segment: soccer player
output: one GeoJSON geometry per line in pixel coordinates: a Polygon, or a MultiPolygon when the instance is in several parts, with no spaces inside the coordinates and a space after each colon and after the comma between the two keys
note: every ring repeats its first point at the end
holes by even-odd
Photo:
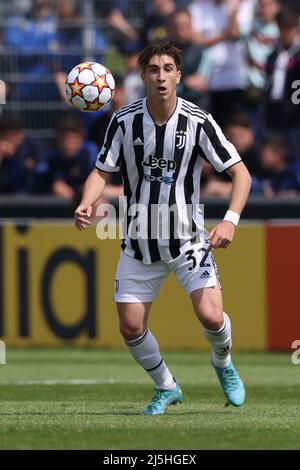
{"type": "MultiPolygon", "coordinates": [[[[75,224],[78,229],[85,229],[91,222],[92,205],[101,196],[108,174],[121,169],[124,182],[124,191],[128,201],[129,226],[133,228],[135,217],[130,217],[130,210],[134,204],[142,204],[147,213],[145,220],[147,236],[137,237],[133,230],[129,230],[123,243],[116,275],[115,299],[119,317],[121,333],[133,357],[145,370],[155,383],[156,390],[153,398],[143,412],[147,415],[165,414],[169,406],[182,401],[182,392],[161,355],[157,341],[147,326],[150,309],[163,281],[170,272],[174,271],[181,284],[191,298],[194,311],[204,328],[205,335],[212,347],[212,362],[228,402],[234,406],[241,406],[246,398],[244,386],[231,360],[231,329],[229,317],[223,310],[221,290],[211,249],[227,248],[230,244],[250,190],[251,178],[233,145],[228,142],[211,115],[189,102],[177,97],[176,86],[181,79],[179,50],[170,43],[147,46],[138,58],[147,92],[147,97],[122,108],[113,115],[95,168],[87,179],[81,203],[75,211],[75,224]],[[208,160],[218,172],[225,171],[232,177],[232,190],[229,208],[222,221],[215,226],[206,237],[200,237],[203,213],[199,209],[201,171],[204,159],[208,160]],[[177,207],[177,221],[191,225],[179,238],[173,224],[169,237],[152,236],[150,224],[160,225],[158,208],[164,205],[172,208],[177,207]],[[188,215],[188,206],[192,206],[192,214],[188,215]]],[[[136,232],[145,228],[140,222],[136,232]]]]}

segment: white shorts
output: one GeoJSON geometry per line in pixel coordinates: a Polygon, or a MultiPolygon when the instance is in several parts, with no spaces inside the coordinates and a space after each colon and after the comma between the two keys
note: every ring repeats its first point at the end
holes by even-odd
{"type": "Polygon", "coordinates": [[[158,296],[162,283],[171,272],[174,271],[180,283],[185,290],[189,294],[198,289],[215,286],[217,283],[220,285],[217,269],[212,253],[209,250],[209,243],[203,244],[195,244],[186,251],[173,260],[169,261],[158,261],[152,264],[146,264],[127,255],[122,251],[116,273],[114,301],[124,303],[134,303],[151,302],[158,296]]]}

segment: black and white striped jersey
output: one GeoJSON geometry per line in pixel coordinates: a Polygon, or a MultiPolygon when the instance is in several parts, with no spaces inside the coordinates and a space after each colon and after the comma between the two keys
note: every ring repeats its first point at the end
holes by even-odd
{"type": "Polygon", "coordinates": [[[108,127],[104,143],[96,163],[98,169],[108,172],[121,171],[124,183],[124,192],[127,199],[127,216],[128,232],[122,243],[122,247],[126,254],[149,264],[159,260],[169,260],[175,258],[198,240],[194,234],[203,227],[203,212],[199,210],[200,196],[200,180],[203,163],[205,159],[220,173],[241,160],[234,146],[228,142],[212,116],[193,104],[180,98],[177,99],[177,107],[167,122],[161,126],[156,125],[148,110],[146,97],[115,112],[108,127]],[[169,237],[161,236],[160,222],[161,218],[160,208],[171,208],[169,237]],[[139,222],[136,227],[137,231],[143,229],[144,237],[133,236],[132,225],[137,218],[139,222]],[[176,222],[187,228],[178,236],[176,222]],[[173,208],[177,209],[176,218],[172,212],[173,208]],[[138,206],[139,213],[132,210],[138,206]],[[143,211],[144,219],[140,218],[143,211]]]}

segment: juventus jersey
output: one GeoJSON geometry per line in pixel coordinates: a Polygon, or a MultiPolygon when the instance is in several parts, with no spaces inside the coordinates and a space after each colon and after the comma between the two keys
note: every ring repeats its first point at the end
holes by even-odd
{"type": "Polygon", "coordinates": [[[146,97],[118,110],[112,117],[106,133],[105,140],[96,163],[97,168],[106,172],[115,172],[121,170],[124,186],[124,193],[127,199],[127,220],[128,230],[121,246],[125,253],[147,264],[160,260],[172,260],[199,240],[197,233],[203,226],[203,214],[199,207],[200,199],[200,180],[203,163],[205,159],[220,173],[241,160],[234,146],[227,141],[220,128],[210,114],[188,101],[178,98],[175,111],[166,123],[161,126],[156,125],[148,110],[146,97]],[[146,236],[142,237],[133,236],[130,230],[138,214],[130,209],[141,205],[144,219],[136,229],[146,231],[146,236]],[[161,215],[160,210],[163,206],[170,209],[170,231],[167,237],[161,236],[161,215]],[[186,229],[177,234],[178,223],[186,229]],[[174,207],[176,214],[176,225],[174,221],[174,207]],[[153,224],[157,225],[153,231],[153,224]]]}

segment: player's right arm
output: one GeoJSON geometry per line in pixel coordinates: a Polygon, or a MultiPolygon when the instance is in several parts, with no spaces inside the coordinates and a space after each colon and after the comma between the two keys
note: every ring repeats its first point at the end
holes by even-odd
{"type": "Polygon", "coordinates": [[[100,198],[104,190],[109,174],[95,168],[90,174],[86,181],[84,188],[82,199],[79,205],[75,211],[75,225],[79,230],[84,229],[91,224],[90,220],[92,212],[92,207],[95,202],[100,198]]]}

